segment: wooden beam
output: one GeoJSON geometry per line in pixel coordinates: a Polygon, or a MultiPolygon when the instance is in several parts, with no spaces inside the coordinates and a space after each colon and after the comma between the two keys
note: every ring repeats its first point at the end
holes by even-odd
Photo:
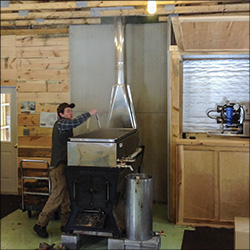
{"type": "Polygon", "coordinates": [[[179,19],[178,17],[174,17],[171,19],[172,23],[173,29],[175,36],[176,41],[178,46],[180,50],[184,50],[184,48],[182,38],[183,37],[181,33],[182,30],[181,29],[179,19]]]}
{"type": "MultiPolygon", "coordinates": [[[[25,4],[24,2],[20,4],[9,4],[9,7],[2,7],[1,10],[2,13],[7,12],[13,11],[28,10],[65,10],[90,8],[121,7],[126,7],[126,6],[130,7],[137,6],[135,7],[142,6],[147,6],[148,1],[84,1],[86,2],[86,6],[83,4],[82,6],[75,1],[56,2],[42,3],[30,3],[25,1],[25,4]]],[[[194,4],[198,2],[196,1],[157,1],[157,6],[162,5],[183,4],[194,4]]],[[[219,2],[217,1],[198,1],[202,3],[209,2],[207,3],[215,2],[219,2]]]]}
{"type": "Polygon", "coordinates": [[[48,28],[48,27],[45,29],[5,29],[7,30],[1,29],[1,36],[8,35],[40,35],[57,34],[68,34],[69,32],[68,27],[64,28],[59,28],[55,29],[54,27],[52,28],[48,28]]]}
{"type": "MultiPolygon", "coordinates": [[[[67,11],[60,11],[48,10],[41,12],[30,12],[25,16],[19,15],[19,13],[1,13],[1,21],[13,20],[16,21],[16,20],[47,19],[51,20],[54,19],[82,18],[95,17],[120,16],[133,16],[140,15],[145,16],[145,15],[149,16],[145,5],[143,8],[119,10],[120,9],[113,9],[101,10],[103,9],[92,11],[88,10],[74,11],[75,10],[67,11]]],[[[155,15],[183,14],[186,14],[223,13],[223,14],[231,12],[244,12],[249,13],[249,4],[226,4],[222,5],[197,6],[176,6],[171,10],[166,10],[162,4],[162,6],[158,6],[157,11],[155,15]]]]}
{"type": "Polygon", "coordinates": [[[187,23],[194,22],[218,22],[233,21],[237,22],[240,21],[244,21],[249,22],[249,16],[239,16],[235,15],[237,16],[204,16],[196,17],[180,17],[178,18],[180,23],[182,23],[189,22],[187,23]]]}
{"type": "Polygon", "coordinates": [[[79,24],[77,25],[90,24],[99,24],[101,23],[101,19],[99,18],[87,18],[83,19],[58,19],[48,20],[46,19],[41,21],[37,20],[26,20],[8,21],[1,21],[1,27],[8,26],[30,26],[34,25],[38,26],[45,25],[59,25],[57,24],[64,25],[74,25],[79,24]]]}
{"type": "MultiPolygon", "coordinates": [[[[2,13],[1,15],[1,19],[2,21],[7,20],[24,20],[29,19],[27,20],[34,19],[61,19],[74,18],[78,18],[97,17],[118,16],[122,16],[143,15],[150,15],[147,13],[146,6],[145,8],[125,10],[98,10],[92,11],[92,12],[88,10],[82,11],[73,11],[75,10],[67,11],[56,11],[50,12],[52,11],[36,12],[30,12],[25,16],[21,16],[17,13],[2,13]]],[[[161,9],[161,13],[163,13],[163,6],[161,9]]]]}
{"type": "Polygon", "coordinates": [[[28,12],[28,14],[24,16],[23,16],[18,13],[2,13],[1,16],[1,20],[14,20],[33,19],[38,19],[47,18],[51,19],[60,18],[64,19],[69,18],[80,18],[89,17],[90,11],[88,10],[84,11],[54,11],[34,12],[28,12]]]}
{"type": "Polygon", "coordinates": [[[182,14],[186,13],[189,14],[206,13],[210,13],[221,12],[225,13],[230,12],[240,12],[244,11],[249,13],[249,3],[241,3],[237,4],[219,4],[221,5],[216,4],[212,4],[204,6],[200,5],[201,6],[176,6],[175,9],[174,13],[178,14],[182,14]]]}

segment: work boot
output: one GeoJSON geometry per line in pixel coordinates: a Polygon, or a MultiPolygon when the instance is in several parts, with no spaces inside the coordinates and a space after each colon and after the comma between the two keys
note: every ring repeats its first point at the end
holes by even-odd
{"type": "Polygon", "coordinates": [[[39,248],[38,250],[54,250],[55,248],[54,249],[55,244],[50,245],[44,242],[45,243],[40,243],[39,248]]]}
{"type": "Polygon", "coordinates": [[[48,236],[48,231],[47,233],[46,227],[39,226],[38,224],[35,224],[33,228],[33,229],[37,234],[39,236],[43,238],[47,238],[48,236]]]}

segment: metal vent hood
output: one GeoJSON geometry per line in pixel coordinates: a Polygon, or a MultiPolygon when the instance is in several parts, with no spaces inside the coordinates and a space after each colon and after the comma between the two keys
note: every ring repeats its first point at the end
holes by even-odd
{"type": "Polygon", "coordinates": [[[126,84],[125,77],[126,76],[125,71],[125,21],[124,17],[115,17],[114,23],[115,29],[115,37],[114,41],[115,45],[115,50],[116,76],[117,82],[112,88],[110,103],[108,118],[107,126],[110,128],[137,128],[134,108],[132,100],[132,94],[131,96],[130,86],[126,84]]]}

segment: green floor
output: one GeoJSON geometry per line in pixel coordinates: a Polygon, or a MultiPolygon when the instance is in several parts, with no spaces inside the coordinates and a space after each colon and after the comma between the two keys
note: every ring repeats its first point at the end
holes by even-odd
{"type": "MultiPolygon", "coordinates": [[[[44,239],[39,237],[33,232],[32,228],[36,221],[38,213],[32,212],[32,218],[28,218],[27,212],[22,212],[21,210],[17,210],[2,219],[1,220],[1,249],[34,249],[38,248],[40,243],[45,242],[49,244],[55,244],[55,248],[59,246],[61,242],[60,220],[51,220],[47,228],[49,234],[49,238],[44,239]]],[[[180,226],[168,222],[167,217],[166,206],[160,205],[153,205],[153,231],[164,231],[167,235],[167,237],[161,237],[161,249],[181,249],[183,235],[184,229],[193,229],[192,227],[188,227],[180,226]]],[[[107,238],[86,236],[86,238],[81,249],[107,249],[107,238]]]]}

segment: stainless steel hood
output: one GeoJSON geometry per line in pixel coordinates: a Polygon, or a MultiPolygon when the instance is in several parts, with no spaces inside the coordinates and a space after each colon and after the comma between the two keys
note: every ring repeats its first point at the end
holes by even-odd
{"type": "Polygon", "coordinates": [[[111,94],[110,104],[108,118],[108,122],[107,126],[110,128],[137,128],[137,126],[131,92],[130,90],[130,86],[126,84],[125,75],[126,77],[125,70],[125,21],[124,17],[115,17],[115,23],[114,21],[115,29],[115,39],[114,41],[115,45],[116,77],[117,81],[115,85],[113,86],[111,94]]]}

